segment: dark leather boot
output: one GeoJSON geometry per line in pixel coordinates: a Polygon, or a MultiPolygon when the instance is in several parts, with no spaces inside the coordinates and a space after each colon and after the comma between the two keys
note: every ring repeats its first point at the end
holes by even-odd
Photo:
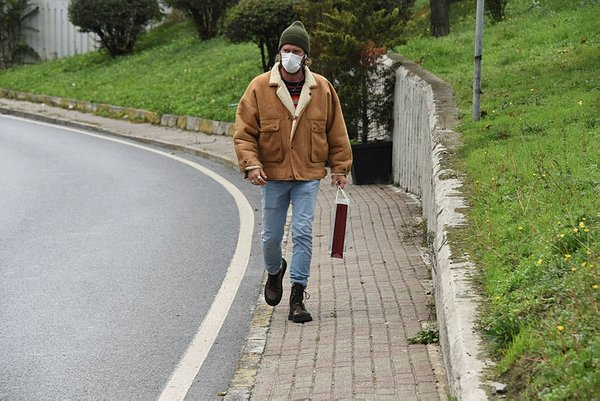
{"type": "MultiPolygon", "coordinates": [[[[306,309],[303,303],[304,296],[305,292],[305,287],[300,284],[296,283],[293,284],[290,298],[290,310],[289,314],[288,319],[293,321],[295,323],[303,323],[307,322],[312,321],[312,316],[306,309]]],[[[308,300],[308,293],[307,298],[308,300]]]]}
{"type": "Polygon", "coordinates": [[[268,273],[268,278],[265,287],[264,292],[264,296],[267,304],[271,306],[275,306],[279,304],[282,298],[283,292],[283,288],[282,284],[283,278],[285,274],[287,266],[287,262],[282,258],[281,267],[279,272],[273,275],[268,273]]]}

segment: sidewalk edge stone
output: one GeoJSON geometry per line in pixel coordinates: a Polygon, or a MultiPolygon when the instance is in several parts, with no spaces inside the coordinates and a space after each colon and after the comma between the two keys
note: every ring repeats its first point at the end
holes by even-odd
{"type": "Polygon", "coordinates": [[[41,103],[56,107],[90,113],[108,113],[122,116],[127,120],[133,122],[140,122],[171,127],[177,126],[182,129],[214,135],[218,135],[233,136],[234,130],[234,124],[220,121],[216,121],[198,117],[188,116],[179,116],[166,114],[162,115],[155,112],[128,107],[124,107],[85,101],[45,95],[40,95],[0,88],[0,97],[8,99],[26,101],[37,103],[41,103]]]}

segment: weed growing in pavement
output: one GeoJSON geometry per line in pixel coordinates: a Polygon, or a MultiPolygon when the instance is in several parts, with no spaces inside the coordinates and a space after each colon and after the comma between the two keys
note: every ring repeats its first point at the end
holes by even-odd
{"type": "Polygon", "coordinates": [[[415,336],[408,339],[409,344],[437,344],[439,341],[439,334],[438,330],[432,329],[424,329],[415,335],[415,336]]]}

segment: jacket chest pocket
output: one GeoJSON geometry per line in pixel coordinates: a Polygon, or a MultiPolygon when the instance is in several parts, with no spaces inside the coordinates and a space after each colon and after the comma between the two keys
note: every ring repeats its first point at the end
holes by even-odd
{"type": "Polygon", "coordinates": [[[311,120],[311,162],[322,162],[326,161],[328,156],[329,150],[327,139],[326,130],[326,120],[311,120]]]}
{"type": "Polygon", "coordinates": [[[264,120],[260,122],[259,145],[260,160],[263,162],[281,162],[283,159],[283,141],[282,134],[280,131],[280,120],[264,120]]]}

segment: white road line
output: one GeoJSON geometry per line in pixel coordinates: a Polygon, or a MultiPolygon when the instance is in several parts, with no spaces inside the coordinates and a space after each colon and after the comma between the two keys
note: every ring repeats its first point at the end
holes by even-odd
{"type": "MultiPolygon", "coordinates": [[[[122,144],[155,153],[172,159],[185,164],[207,175],[225,188],[235,200],[239,212],[240,228],[236,250],[221,286],[207,314],[201,324],[189,346],[162,392],[159,401],[170,401],[183,400],[186,395],[217,337],[232,304],[248,264],[251,248],[254,224],[254,212],[246,197],[229,181],[207,168],[186,159],[155,149],[123,140],[68,127],[58,126],[62,129],[122,144]]],[[[56,125],[10,116],[2,116],[56,128],[56,125]]]]}

